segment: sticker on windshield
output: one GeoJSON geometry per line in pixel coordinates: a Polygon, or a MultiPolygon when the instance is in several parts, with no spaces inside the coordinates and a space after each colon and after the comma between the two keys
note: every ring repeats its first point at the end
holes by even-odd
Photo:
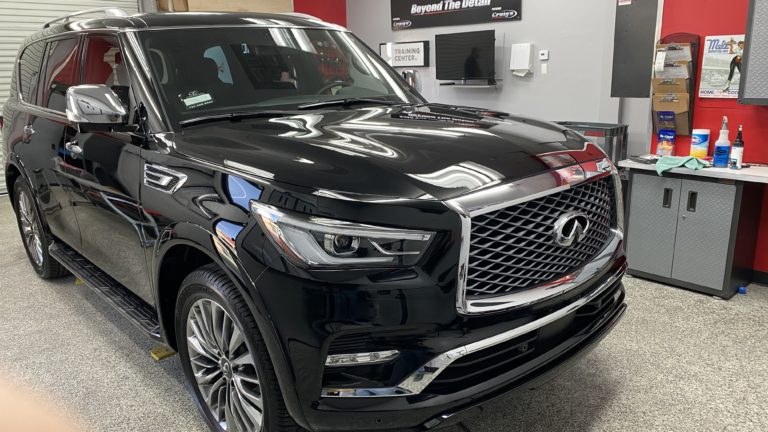
{"type": "Polygon", "coordinates": [[[207,105],[208,105],[214,102],[212,96],[208,93],[203,93],[196,91],[190,91],[185,97],[182,93],[178,96],[188,109],[192,109],[207,105]]]}

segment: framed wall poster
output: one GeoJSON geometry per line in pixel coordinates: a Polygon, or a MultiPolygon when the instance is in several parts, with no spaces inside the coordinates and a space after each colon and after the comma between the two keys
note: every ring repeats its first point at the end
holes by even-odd
{"type": "Polygon", "coordinates": [[[745,35],[723,35],[721,36],[707,36],[704,43],[701,82],[699,88],[699,98],[738,98],[741,75],[741,66],[742,57],[745,47],[745,35]]]}
{"type": "Polygon", "coordinates": [[[416,42],[399,42],[381,43],[379,47],[381,57],[393,67],[425,67],[429,66],[429,41],[418,41],[416,42]]]}
{"type": "Polygon", "coordinates": [[[513,21],[521,20],[522,15],[521,8],[522,0],[390,0],[391,7],[392,31],[429,27],[461,25],[479,23],[513,21]]]}

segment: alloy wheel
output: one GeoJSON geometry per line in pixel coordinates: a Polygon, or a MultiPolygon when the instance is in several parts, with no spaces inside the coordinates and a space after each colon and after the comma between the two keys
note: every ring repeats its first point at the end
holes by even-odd
{"type": "Polygon", "coordinates": [[[32,259],[39,268],[43,263],[43,247],[41,238],[40,227],[36,213],[31,199],[26,192],[22,190],[19,194],[18,205],[19,219],[22,233],[22,237],[32,259]]]}
{"type": "Polygon", "coordinates": [[[262,430],[264,407],[260,382],[253,356],[249,349],[239,328],[224,308],[213,300],[202,299],[195,302],[190,309],[187,318],[186,333],[189,356],[197,387],[212,416],[222,429],[226,431],[253,432],[262,430]]]}

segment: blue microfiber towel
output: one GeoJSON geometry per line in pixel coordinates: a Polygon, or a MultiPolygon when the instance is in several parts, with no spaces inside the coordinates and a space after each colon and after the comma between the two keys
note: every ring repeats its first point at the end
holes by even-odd
{"type": "Polygon", "coordinates": [[[658,175],[662,175],[663,172],[677,167],[683,167],[683,166],[692,170],[699,170],[709,165],[708,162],[701,159],[690,156],[683,157],[667,156],[663,156],[656,162],[656,170],[658,175]]]}

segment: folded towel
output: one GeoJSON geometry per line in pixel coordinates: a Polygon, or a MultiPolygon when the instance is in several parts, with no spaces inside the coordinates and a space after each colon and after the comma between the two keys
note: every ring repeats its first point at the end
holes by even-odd
{"type": "Polygon", "coordinates": [[[656,170],[658,175],[662,175],[663,172],[677,167],[685,167],[694,170],[699,170],[709,165],[708,162],[701,159],[690,156],[682,157],[664,156],[658,160],[656,164],[656,170]]]}

